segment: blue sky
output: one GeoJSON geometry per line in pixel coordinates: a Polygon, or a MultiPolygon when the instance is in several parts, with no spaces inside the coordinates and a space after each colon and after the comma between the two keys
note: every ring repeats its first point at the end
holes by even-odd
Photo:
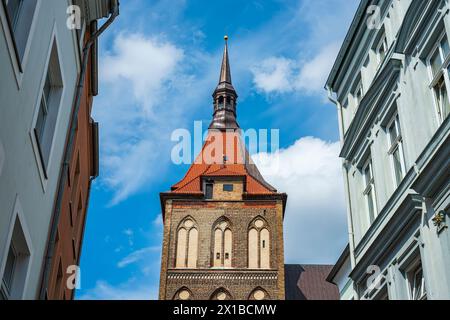
{"type": "Polygon", "coordinates": [[[121,0],[121,15],[102,38],[100,48],[100,94],[94,101],[94,117],[100,124],[101,176],[93,183],[81,262],[81,288],[77,293],[77,299],[156,299],[158,292],[162,227],[159,192],[166,191],[183,177],[187,167],[172,164],[170,156],[172,146],[171,133],[178,128],[193,130],[194,121],[202,121],[205,129],[210,122],[212,111],[212,93],[218,81],[224,35],[228,34],[233,83],[238,93],[238,121],[243,129],[280,129],[279,169],[270,165],[274,154],[254,154],[255,161],[270,160],[260,163],[260,169],[270,183],[289,196],[285,220],[285,254],[287,263],[334,263],[347,242],[345,206],[340,165],[336,108],[327,101],[323,85],[358,4],[358,0],[246,1],[172,1],[121,0]]]}

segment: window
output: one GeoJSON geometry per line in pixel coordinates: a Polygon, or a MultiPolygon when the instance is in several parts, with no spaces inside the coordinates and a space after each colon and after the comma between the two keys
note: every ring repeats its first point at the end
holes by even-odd
{"type": "Polygon", "coordinates": [[[232,268],[232,238],[231,223],[225,218],[220,218],[214,225],[213,230],[214,240],[213,238],[214,243],[212,247],[214,251],[212,255],[214,258],[212,262],[212,266],[216,268],[232,268]]]}
{"type": "Polygon", "coordinates": [[[56,45],[53,45],[49,63],[43,87],[40,100],[39,108],[36,121],[34,128],[35,137],[38,145],[40,157],[45,173],[48,166],[53,139],[56,127],[57,118],[59,111],[62,88],[62,80],[61,71],[59,65],[59,60],[56,45]]]}
{"type": "Polygon", "coordinates": [[[384,59],[388,50],[388,48],[387,39],[385,34],[383,34],[376,48],[376,51],[378,63],[381,63],[384,59]]]}
{"type": "Polygon", "coordinates": [[[374,180],[372,164],[371,158],[369,158],[363,168],[364,188],[363,194],[366,200],[367,207],[370,225],[375,219],[377,210],[376,205],[376,198],[374,180]]]}
{"type": "Polygon", "coordinates": [[[180,225],[177,232],[177,238],[176,257],[175,268],[196,268],[197,264],[198,246],[198,230],[196,224],[192,218],[185,218],[180,225]]]}
{"type": "Polygon", "coordinates": [[[216,290],[211,297],[211,300],[231,300],[231,296],[229,292],[223,288],[219,288],[221,289],[216,290]]]}
{"type": "Polygon", "coordinates": [[[192,298],[192,294],[190,290],[186,288],[183,288],[179,289],[175,295],[174,294],[173,300],[191,300],[192,298]]]}
{"type": "Polygon", "coordinates": [[[15,266],[16,265],[17,255],[15,250],[12,244],[11,243],[8,253],[5,268],[3,275],[1,290],[2,292],[2,296],[6,299],[8,299],[10,295],[13,282],[15,266]]]}
{"type": "Polygon", "coordinates": [[[232,192],[233,190],[233,184],[224,184],[223,187],[223,191],[228,192],[232,192]]]}
{"type": "Polygon", "coordinates": [[[363,91],[363,87],[361,77],[358,81],[356,86],[355,87],[353,95],[355,103],[354,113],[356,113],[357,110],[363,98],[364,93],[363,91]]]}
{"type": "Polygon", "coordinates": [[[446,119],[450,112],[450,105],[448,93],[448,89],[450,84],[449,73],[447,60],[450,53],[450,48],[447,35],[444,33],[437,43],[428,60],[428,64],[432,81],[430,87],[433,88],[437,110],[440,122],[442,122],[446,119]]]}
{"type": "Polygon", "coordinates": [[[209,200],[213,199],[213,183],[206,183],[205,186],[205,199],[209,200]]]}
{"type": "Polygon", "coordinates": [[[248,232],[248,265],[249,269],[270,269],[270,233],[266,221],[260,218],[258,218],[250,224],[250,228],[248,232]]]}
{"type": "Polygon", "coordinates": [[[222,96],[220,96],[218,100],[218,109],[223,109],[224,107],[224,97],[222,96]]]}
{"type": "Polygon", "coordinates": [[[31,254],[29,248],[29,239],[24,232],[22,228],[21,219],[19,219],[19,214],[16,214],[12,228],[12,234],[9,245],[4,257],[3,256],[4,266],[3,274],[1,275],[0,292],[0,299],[12,299],[14,300],[23,298],[23,292],[28,272],[29,263],[31,254]]]}
{"type": "Polygon", "coordinates": [[[23,61],[26,46],[28,39],[32,23],[34,14],[36,8],[37,0],[2,0],[6,10],[8,23],[9,24],[14,41],[15,51],[19,62],[23,61]]]}
{"type": "Polygon", "coordinates": [[[425,285],[425,280],[421,263],[419,263],[416,267],[410,270],[407,274],[407,278],[409,294],[409,300],[426,300],[427,298],[426,290],[425,285]]]}
{"type": "Polygon", "coordinates": [[[271,298],[269,296],[265,289],[260,288],[256,288],[249,296],[249,299],[247,300],[267,300],[271,298]]]}
{"type": "Polygon", "coordinates": [[[401,182],[405,174],[405,167],[403,149],[402,142],[402,138],[398,114],[396,114],[388,125],[387,128],[389,139],[390,144],[388,153],[391,159],[391,166],[392,166],[395,185],[397,187],[401,182]]]}

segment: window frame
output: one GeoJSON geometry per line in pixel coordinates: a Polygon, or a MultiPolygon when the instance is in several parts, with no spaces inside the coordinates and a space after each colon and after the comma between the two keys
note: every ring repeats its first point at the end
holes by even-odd
{"type": "Polygon", "coordinates": [[[223,184],[223,191],[226,192],[234,192],[234,184],[228,183],[230,184],[225,184],[227,183],[223,184]]]}
{"type": "Polygon", "coordinates": [[[406,282],[408,295],[408,299],[413,301],[420,300],[427,300],[427,294],[425,277],[422,262],[419,258],[413,265],[406,270],[405,275],[406,282]],[[416,282],[417,278],[416,277],[419,272],[422,274],[420,287],[421,291],[420,294],[416,297],[417,284],[416,282]]]}
{"type": "MultiPolygon", "coordinates": [[[[65,95],[64,71],[61,58],[60,44],[56,32],[55,24],[52,35],[48,47],[45,68],[46,71],[41,78],[40,89],[37,94],[34,113],[29,133],[42,186],[44,193],[46,190],[50,171],[54,162],[53,156],[55,145],[55,140],[58,134],[58,127],[60,123],[60,119],[62,112],[62,105],[64,101],[65,95]],[[41,142],[36,128],[43,100],[44,90],[46,86],[47,74],[50,74],[50,79],[54,82],[51,86],[49,97],[46,108],[48,113],[47,117],[51,117],[52,132],[47,132],[43,132],[44,137],[41,142]],[[43,141],[46,141],[48,155],[43,148],[43,141]],[[55,112],[50,114],[50,110],[55,112]]],[[[45,131],[46,121],[43,126],[45,131]]]]}
{"type": "Polygon", "coordinates": [[[5,273],[4,275],[5,270],[4,269],[1,281],[1,293],[8,301],[11,297],[11,293],[14,283],[15,271],[17,262],[18,254],[12,242],[10,242],[7,255],[6,256],[6,260],[5,267],[6,269],[6,264],[8,260],[9,250],[11,250],[14,257],[12,268],[12,271],[10,277],[11,277],[10,282],[12,283],[8,284],[5,281],[5,273]]]}
{"type": "Polygon", "coordinates": [[[392,172],[392,176],[395,189],[400,185],[406,174],[406,167],[404,153],[403,144],[403,140],[399,117],[398,112],[396,112],[391,118],[386,127],[386,132],[388,136],[388,140],[389,144],[388,153],[390,160],[392,172]],[[402,178],[398,179],[396,174],[397,170],[394,158],[397,150],[400,156],[400,169],[401,177],[402,178]],[[396,131],[396,136],[395,141],[392,140],[391,129],[394,127],[396,131]]]}
{"type": "Polygon", "coordinates": [[[25,14],[26,21],[28,21],[29,25],[20,25],[24,28],[21,32],[26,32],[21,39],[21,44],[19,49],[18,38],[14,25],[8,12],[6,0],[0,0],[0,22],[3,26],[5,36],[7,51],[9,52],[10,60],[14,73],[18,89],[22,87],[23,74],[28,61],[31,39],[35,31],[36,25],[36,17],[40,7],[41,0],[34,0],[33,4],[30,0],[23,1],[20,9],[20,13],[16,23],[20,23],[20,14],[25,14]],[[26,8],[28,11],[23,12],[24,4],[28,1],[26,8]],[[32,7],[28,7],[29,4],[32,7]]]}
{"type": "Polygon", "coordinates": [[[382,63],[387,55],[389,48],[387,40],[387,37],[385,32],[383,32],[375,48],[375,51],[377,59],[377,63],[380,64],[382,63]],[[384,48],[384,55],[385,56],[381,57],[380,49],[383,48],[384,48]]]}
{"type": "MultiPolygon", "coordinates": [[[[438,97],[441,93],[440,89],[438,94],[436,87],[441,83],[441,81],[447,92],[447,102],[450,106],[450,98],[449,94],[450,84],[449,66],[450,58],[450,49],[446,56],[444,55],[442,47],[442,43],[445,38],[447,39],[447,44],[450,44],[450,40],[445,30],[439,35],[434,45],[431,48],[430,52],[426,58],[426,62],[428,73],[430,78],[430,82],[429,87],[432,91],[435,108],[437,116],[438,123],[441,124],[447,119],[443,119],[444,106],[442,102],[442,97],[438,97]],[[436,53],[439,52],[440,64],[439,69],[435,74],[433,68],[432,60],[436,53]]],[[[441,86],[439,89],[443,88],[441,86]]],[[[448,113],[447,117],[450,115],[448,113]]]]}
{"type": "Polygon", "coordinates": [[[369,156],[365,162],[362,168],[362,172],[363,180],[364,184],[363,195],[365,199],[367,214],[368,219],[369,223],[369,226],[374,222],[378,215],[377,202],[375,182],[374,175],[372,158],[369,156]],[[373,213],[370,212],[370,208],[369,201],[373,202],[372,203],[373,213]],[[367,171],[367,167],[371,176],[369,181],[366,173],[367,171]]]}
{"type": "Polygon", "coordinates": [[[353,96],[355,103],[354,113],[356,113],[359,108],[359,107],[364,96],[364,90],[361,76],[359,76],[353,91],[353,96]],[[360,96],[358,96],[358,94],[360,91],[360,96]]]}

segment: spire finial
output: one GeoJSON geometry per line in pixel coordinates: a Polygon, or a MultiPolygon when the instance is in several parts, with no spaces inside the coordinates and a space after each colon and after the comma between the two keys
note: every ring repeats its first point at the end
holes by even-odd
{"type": "Polygon", "coordinates": [[[223,55],[223,57],[221,69],[219,83],[227,83],[231,84],[232,83],[231,78],[231,74],[229,61],[228,52],[228,37],[226,34],[224,37],[225,43],[223,55]]]}

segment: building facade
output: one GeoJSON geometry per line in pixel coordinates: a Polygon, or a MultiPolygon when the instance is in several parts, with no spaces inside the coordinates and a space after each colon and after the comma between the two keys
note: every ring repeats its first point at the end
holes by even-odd
{"type": "Polygon", "coordinates": [[[159,298],[165,300],[177,299],[182,300],[264,300],[285,298],[284,275],[283,218],[287,196],[278,192],[264,180],[257,168],[252,162],[240,135],[240,129],[236,119],[237,94],[232,84],[228,54],[228,48],[226,43],[223,58],[219,83],[213,95],[214,101],[214,114],[203,149],[183,179],[172,187],[170,192],[161,193],[164,227],[159,298]]]}
{"type": "Polygon", "coordinates": [[[347,198],[349,231],[350,277],[354,284],[354,298],[359,299],[450,299],[450,233],[448,229],[450,166],[450,103],[448,93],[450,87],[449,70],[450,52],[449,39],[450,31],[449,2],[444,0],[362,0],[327,82],[330,98],[337,105],[342,146],[343,170],[347,198]]]}
{"type": "Polygon", "coordinates": [[[67,1],[51,0],[8,0],[0,2],[0,220],[0,299],[36,299],[40,298],[71,299],[74,293],[66,290],[55,290],[56,286],[65,287],[66,266],[78,264],[81,241],[89,191],[89,178],[96,175],[96,127],[90,116],[92,97],[96,92],[96,51],[94,50],[90,59],[79,115],[74,112],[78,80],[83,69],[83,46],[96,27],[95,20],[108,16],[113,2],[105,0],[67,1]],[[55,211],[68,144],[72,122],[77,124],[75,154],[66,173],[71,176],[69,187],[70,197],[64,190],[63,210],[56,221],[55,211]],[[55,230],[58,225],[55,260],[49,256],[49,244],[51,240],[51,230],[55,230]],[[68,26],[68,21],[75,23],[75,29],[68,26]],[[48,282],[53,289],[47,292],[48,282]],[[43,285],[45,294],[40,295],[43,285]],[[48,274],[44,284],[44,274],[48,274]]]}

